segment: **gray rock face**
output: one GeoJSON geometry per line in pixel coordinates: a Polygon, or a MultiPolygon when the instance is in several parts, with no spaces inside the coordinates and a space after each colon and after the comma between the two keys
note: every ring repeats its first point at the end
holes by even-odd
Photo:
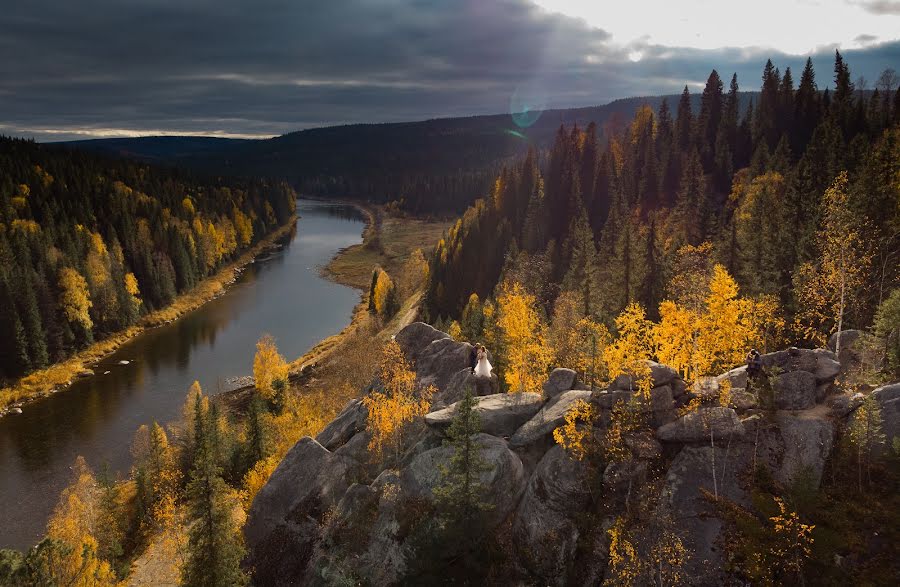
{"type": "MultiPolygon", "coordinates": [[[[481,448],[481,456],[492,468],[480,474],[480,482],[483,487],[482,501],[492,505],[493,509],[487,515],[488,526],[492,528],[501,522],[515,507],[525,487],[524,469],[518,456],[510,450],[504,440],[481,432],[474,438],[481,448]]],[[[443,481],[440,467],[448,467],[453,453],[453,448],[449,446],[442,446],[424,452],[416,456],[402,471],[400,477],[401,486],[405,495],[430,501],[434,500],[434,491],[443,481]]]]}
{"type": "Polygon", "coordinates": [[[316,437],[316,441],[328,450],[333,451],[343,445],[357,433],[365,429],[366,421],[368,412],[361,399],[356,399],[350,401],[337,417],[328,424],[316,437]]]}
{"type": "Polygon", "coordinates": [[[696,412],[689,413],[675,421],[667,424],[659,428],[656,433],[658,438],[665,442],[679,442],[683,443],[702,442],[710,442],[711,431],[715,442],[742,437],[744,433],[744,428],[733,409],[721,407],[711,407],[709,408],[702,408],[696,412]]]}
{"type": "Polygon", "coordinates": [[[542,584],[564,585],[575,554],[575,550],[579,536],[579,530],[573,521],[590,502],[589,476],[586,465],[569,457],[564,449],[557,445],[548,451],[535,469],[516,511],[512,528],[514,540],[523,564],[533,573],[540,577],[542,584]]]}
{"type": "Polygon", "coordinates": [[[746,469],[746,459],[732,447],[730,462],[726,460],[726,448],[699,447],[684,447],[675,458],[666,475],[664,493],[670,499],[670,508],[687,550],[693,554],[687,562],[685,571],[695,585],[726,585],[723,557],[718,545],[723,524],[715,509],[703,495],[704,491],[711,493],[715,491],[743,506],[749,505],[746,493],[738,483],[736,472],[746,469]],[[715,462],[716,484],[713,480],[713,466],[715,462]]]}
{"type": "Polygon", "coordinates": [[[757,407],[758,403],[757,396],[740,388],[730,390],[730,405],[736,410],[741,412],[745,410],[757,407]]]}
{"type": "MultiPolygon", "coordinates": [[[[504,393],[475,398],[476,405],[474,409],[479,415],[480,419],[481,431],[496,436],[511,435],[524,423],[531,419],[542,407],[543,401],[538,393],[504,393]]],[[[425,423],[436,428],[445,428],[449,426],[455,414],[458,403],[454,403],[446,408],[425,415],[425,423]]]]}
{"type": "Polygon", "coordinates": [[[893,439],[900,436],[900,382],[879,387],[872,392],[880,404],[882,416],[882,428],[885,438],[885,442],[878,450],[878,454],[885,455],[889,453],[893,450],[893,439]]]}
{"type": "Polygon", "coordinates": [[[793,415],[781,413],[776,418],[784,449],[781,465],[776,472],[776,479],[785,486],[790,486],[805,476],[817,489],[820,483],[826,461],[832,450],[834,439],[834,425],[825,418],[797,417],[793,415]]]}
{"type": "Polygon", "coordinates": [[[465,393],[466,388],[471,388],[474,396],[485,396],[499,393],[499,380],[496,373],[492,373],[490,378],[475,376],[469,367],[465,367],[452,375],[443,389],[432,398],[432,409],[437,410],[448,406],[462,399],[465,393]]]}
{"type": "Polygon", "coordinates": [[[545,399],[551,399],[564,392],[572,389],[576,382],[576,371],[564,368],[556,368],[550,374],[548,381],[543,384],[543,393],[545,399]]]}
{"type": "Polygon", "coordinates": [[[774,382],[775,402],[777,408],[787,410],[801,410],[809,408],[815,405],[816,395],[816,378],[812,373],[805,371],[789,371],[778,376],[774,382]]]}
{"type": "Polygon", "coordinates": [[[287,584],[301,577],[318,539],[321,518],[329,508],[337,504],[357,475],[358,464],[351,459],[334,455],[313,439],[305,436],[292,447],[252,502],[244,530],[251,565],[256,571],[256,580],[261,584],[279,585],[287,584]]]}
{"type": "Polygon", "coordinates": [[[556,428],[563,424],[565,416],[574,403],[579,400],[589,400],[592,392],[588,390],[570,390],[555,397],[540,409],[531,419],[524,423],[513,435],[510,439],[510,447],[524,447],[551,433],[556,428]]]}
{"type": "Polygon", "coordinates": [[[650,403],[651,417],[651,425],[656,428],[671,422],[677,419],[677,414],[674,408],[674,400],[672,390],[669,385],[665,385],[651,389],[650,393],[651,399],[650,403]]]}

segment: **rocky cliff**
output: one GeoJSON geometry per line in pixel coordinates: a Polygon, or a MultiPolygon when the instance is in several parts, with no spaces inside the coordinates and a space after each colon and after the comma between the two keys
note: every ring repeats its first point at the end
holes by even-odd
{"type": "MultiPolygon", "coordinates": [[[[650,520],[665,520],[677,531],[690,555],[685,572],[695,584],[713,585],[728,582],[723,544],[724,521],[708,495],[726,496],[730,503],[754,510],[748,486],[750,473],[762,467],[783,487],[802,482],[818,487],[841,423],[851,417],[862,398],[834,392],[832,385],[842,366],[829,350],[788,349],[763,356],[763,364],[771,370],[767,398],[747,391],[747,371],[742,367],[697,383],[690,390],[672,368],[651,363],[653,386],[646,416],[653,429],[626,438],[631,457],[615,464],[574,460],[552,440],[552,431],[563,423],[567,410],[578,400],[590,401],[599,415],[594,433],[601,439],[615,401],[632,395],[630,377],[619,377],[603,390],[584,389],[573,370],[555,369],[540,393],[497,394],[497,381],[473,379],[467,367],[471,347],[421,322],[402,329],[396,338],[416,369],[418,379],[437,388],[430,412],[416,431],[401,462],[387,466],[372,462],[367,451],[366,411],[360,399],[354,401],[314,439],[302,438],[289,452],[252,504],[245,532],[257,585],[354,583],[361,580],[378,585],[415,582],[422,565],[419,553],[433,529],[434,491],[453,452],[441,442],[467,383],[476,385],[481,427],[477,440],[490,469],[482,474],[483,499],[490,504],[483,535],[471,539],[488,542],[502,569],[485,572],[504,583],[539,584],[599,584],[605,577],[609,547],[607,530],[621,510],[640,502],[650,520]],[[691,399],[717,393],[727,380],[731,405],[705,407],[679,416],[691,399]]],[[[900,434],[900,383],[873,391],[882,406],[887,438],[900,434]]],[[[455,554],[453,546],[444,546],[438,557],[449,562],[455,554]]]]}

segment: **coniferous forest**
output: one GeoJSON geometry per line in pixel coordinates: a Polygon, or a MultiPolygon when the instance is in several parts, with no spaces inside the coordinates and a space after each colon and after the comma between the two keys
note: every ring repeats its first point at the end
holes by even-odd
{"type": "Polygon", "coordinates": [[[846,294],[842,328],[868,326],[900,276],[900,197],[898,193],[900,92],[894,90],[887,70],[874,91],[854,87],[849,66],[836,51],[832,87],[821,92],[810,60],[797,80],[789,67],[783,73],[769,60],[764,66],[759,97],[742,110],[739,106],[737,77],[724,78],[713,69],[700,96],[699,112],[693,109],[687,86],[677,105],[664,101],[656,112],[645,106],[621,130],[603,129],[609,140],[600,145],[596,125],[560,127],[549,155],[532,151],[519,164],[503,169],[489,194],[474,204],[439,244],[431,262],[431,279],[424,303],[427,316],[441,326],[471,316],[469,302],[490,299],[497,285],[508,278],[527,285],[548,317],[561,291],[574,291],[583,313],[609,324],[633,300],[643,305],[653,319],[672,279],[695,263],[720,264],[736,279],[743,294],[770,297],[784,313],[796,341],[823,343],[822,335],[837,328],[836,318],[816,310],[824,293],[822,260],[830,255],[821,233],[829,229],[836,240],[849,233],[858,235],[851,247],[855,273],[846,294]],[[846,213],[837,226],[827,225],[825,193],[832,185],[845,200],[846,213]]]}
{"type": "Polygon", "coordinates": [[[183,172],[0,137],[0,380],[17,377],[61,360],[93,342],[135,324],[142,315],[161,309],[293,216],[296,193],[284,183],[257,181],[201,181],[183,172]]]}

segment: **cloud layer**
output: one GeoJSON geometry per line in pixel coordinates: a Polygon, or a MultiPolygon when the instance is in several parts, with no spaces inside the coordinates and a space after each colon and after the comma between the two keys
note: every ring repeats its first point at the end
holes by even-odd
{"type": "MultiPolygon", "coordinates": [[[[764,60],[770,57],[781,67],[801,67],[805,56],[787,56],[772,49],[697,50],[642,44],[615,46],[608,33],[581,20],[545,11],[524,0],[445,0],[346,0],[338,3],[303,0],[129,0],[31,0],[6,7],[0,26],[0,133],[34,136],[40,140],[136,134],[201,134],[229,136],[269,136],[307,127],[354,122],[383,122],[509,111],[511,102],[556,107],[601,104],[620,97],[678,92],[685,83],[698,87],[714,66],[725,77],[736,71],[744,89],[757,89],[764,60]]],[[[900,42],[894,41],[846,53],[854,74],[875,80],[881,69],[900,63],[900,42]]],[[[829,82],[833,47],[824,47],[814,55],[821,87],[829,82]]],[[[868,2],[874,8],[892,2],[868,2]]]]}

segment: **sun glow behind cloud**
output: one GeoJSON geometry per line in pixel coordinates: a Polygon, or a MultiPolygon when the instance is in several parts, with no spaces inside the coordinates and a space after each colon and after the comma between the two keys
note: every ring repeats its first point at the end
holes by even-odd
{"type": "Polygon", "coordinates": [[[604,30],[612,35],[612,43],[624,46],[656,45],[702,49],[717,49],[727,47],[777,48],[789,54],[804,55],[823,47],[860,48],[873,43],[900,39],[900,0],[756,0],[752,2],[738,2],[723,0],[630,0],[613,2],[598,0],[533,0],[547,10],[583,19],[590,25],[604,30]]]}

